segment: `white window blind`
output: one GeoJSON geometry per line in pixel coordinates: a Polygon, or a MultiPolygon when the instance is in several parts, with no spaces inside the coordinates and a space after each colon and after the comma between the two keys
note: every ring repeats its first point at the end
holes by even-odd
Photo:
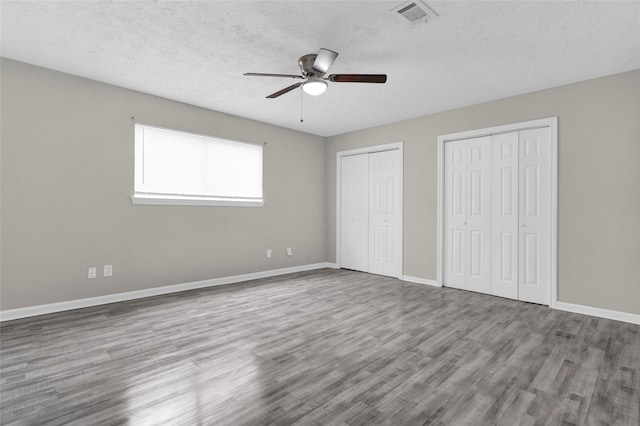
{"type": "Polygon", "coordinates": [[[135,124],[135,178],[133,202],[137,204],[187,204],[220,205],[263,205],[262,183],[263,161],[263,146],[227,140],[139,124],[135,124]]]}

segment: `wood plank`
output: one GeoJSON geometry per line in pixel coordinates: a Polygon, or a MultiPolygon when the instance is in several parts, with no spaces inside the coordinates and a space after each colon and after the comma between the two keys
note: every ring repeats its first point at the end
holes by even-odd
{"type": "Polygon", "coordinates": [[[15,424],[234,424],[366,425],[483,424],[587,424],[640,425],[640,326],[553,310],[541,306],[475,293],[420,285],[352,271],[328,269],[82,309],[3,323],[0,338],[0,424],[15,424]]]}

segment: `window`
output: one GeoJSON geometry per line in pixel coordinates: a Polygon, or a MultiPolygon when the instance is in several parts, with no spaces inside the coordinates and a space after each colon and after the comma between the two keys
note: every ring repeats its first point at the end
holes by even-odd
{"type": "Polygon", "coordinates": [[[145,125],[135,124],[135,173],[134,194],[131,198],[134,204],[214,205],[229,206],[263,206],[262,184],[263,146],[227,140],[145,125]]]}

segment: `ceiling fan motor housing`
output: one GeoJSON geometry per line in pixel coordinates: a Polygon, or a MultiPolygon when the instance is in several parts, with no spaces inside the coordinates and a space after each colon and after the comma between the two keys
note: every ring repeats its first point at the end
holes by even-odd
{"type": "Polygon", "coordinates": [[[309,54],[299,57],[298,64],[301,70],[302,75],[305,77],[309,77],[317,74],[313,69],[313,65],[316,59],[317,54],[309,54]]]}

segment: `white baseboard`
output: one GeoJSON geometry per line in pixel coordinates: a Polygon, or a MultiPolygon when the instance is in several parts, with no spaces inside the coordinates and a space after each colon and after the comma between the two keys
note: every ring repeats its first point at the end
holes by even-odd
{"type": "Polygon", "coordinates": [[[640,325],[640,315],[636,314],[610,310],[599,308],[557,301],[555,307],[556,309],[564,311],[588,315],[635,324],[640,325]]]}
{"type": "Polygon", "coordinates": [[[235,283],[293,273],[325,268],[336,268],[336,264],[325,262],[278,269],[245,274],[199,281],[152,288],[81,299],[0,311],[0,322],[22,318],[94,306],[117,302],[154,296],[208,287],[235,283]]]}
{"type": "Polygon", "coordinates": [[[420,284],[428,285],[438,287],[442,287],[434,280],[432,280],[404,275],[400,278],[404,281],[420,284]]]}
{"type": "MultiPolygon", "coordinates": [[[[202,288],[242,282],[251,280],[325,268],[338,269],[337,263],[325,262],[245,274],[166,286],[100,296],[15,309],[0,311],[0,322],[93,306],[154,296],[202,288]]],[[[554,309],[636,324],[640,325],[640,315],[557,301],[554,309]]],[[[409,282],[439,287],[438,281],[404,275],[400,279],[409,282]]]]}

